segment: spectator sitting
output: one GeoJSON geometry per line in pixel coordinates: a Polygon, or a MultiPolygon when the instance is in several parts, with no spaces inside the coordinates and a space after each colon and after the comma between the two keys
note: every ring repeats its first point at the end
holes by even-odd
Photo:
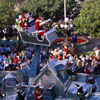
{"type": "Polygon", "coordinates": [[[15,53],[13,51],[10,53],[10,56],[13,60],[15,53]]]}
{"type": "Polygon", "coordinates": [[[9,69],[9,65],[8,60],[4,65],[4,69],[7,70],[9,69]]]}
{"type": "Polygon", "coordinates": [[[7,60],[9,64],[9,68],[12,69],[13,67],[12,59],[10,55],[8,55],[8,59],[7,60]]]}
{"type": "Polygon", "coordinates": [[[26,52],[22,51],[24,52],[21,52],[22,56],[22,62],[23,62],[27,59],[26,52]]]}
{"type": "Polygon", "coordinates": [[[10,55],[11,50],[8,44],[5,49],[6,56],[8,56],[9,53],[10,55]]]}
{"type": "Polygon", "coordinates": [[[32,53],[30,49],[29,48],[26,52],[27,58],[30,59],[31,59],[32,55],[32,53]]]}
{"type": "Polygon", "coordinates": [[[2,59],[3,65],[5,65],[7,61],[7,57],[3,54],[2,59]]]}
{"type": "Polygon", "coordinates": [[[16,45],[14,46],[13,47],[13,52],[16,53],[18,49],[18,46],[16,45]]]}
{"type": "Polygon", "coordinates": [[[2,44],[0,49],[2,50],[0,50],[2,55],[3,55],[5,51],[4,44],[3,46],[2,44]]]}
{"type": "Polygon", "coordinates": [[[15,55],[12,62],[14,66],[13,69],[16,69],[17,65],[19,61],[19,59],[15,56],[17,55],[15,55]]]}

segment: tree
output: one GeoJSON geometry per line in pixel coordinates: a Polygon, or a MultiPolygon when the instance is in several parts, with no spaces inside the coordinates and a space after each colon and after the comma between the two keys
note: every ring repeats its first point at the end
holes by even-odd
{"type": "Polygon", "coordinates": [[[0,23],[3,23],[2,26],[5,24],[8,25],[10,25],[14,23],[14,12],[15,14],[14,10],[14,6],[15,0],[0,0],[0,23]]]}
{"type": "Polygon", "coordinates": [[[100,7],[100,0],[86,0],[84,3],[84,4],[80,12],[79,17],[76,18],[73,23],[74,23],[74,27],[75,25],[74,29],[77,33],[84,34],[84,33],[88,34],[92,37],[100,37],[100,9],[99,11],[100,7]]]}
{"type": "MultiPolygon", "coordinates": [[[[22,5],[22,10],[25,10],[31,13],[33,13],[31,14],[35,17],[41,16],[46,19],[50,18],[54,19],[61,18],[63,15],[64,0],[37,0],[39,1],[35,0],[25,0],[23,4],[22,5]]],[[[76,4],[72,2],[74,1],[72,0],[67,0],[67,8],[68,6],[67,11],[68,11],[76,4]]]]}

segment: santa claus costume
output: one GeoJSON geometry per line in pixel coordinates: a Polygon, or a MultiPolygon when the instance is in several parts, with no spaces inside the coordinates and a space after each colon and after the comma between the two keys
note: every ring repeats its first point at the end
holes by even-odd
{"type": "Polygon", "coordinates": [[[43,25],[41,25],[42,19],[42,17],[38,17],[36,21],[35,22],[35,27],[37,35],[38,35],[38,39],[41,40],[43,39],[44,32],[43,27],[43,25]]]}
{"type": "Polygon", "coordinates": [[[33,86],[34,88],[35,86],[35,93],[34,91],[35,99],[36,100],[44,100],[43,97],[43,96],[42,92],[41,92],[38,84],[34,83],[33,86]]]}
{"type": "Polygon", "coordinates": [[[35,98],[35,100],[44,100],[43,97],[43,95],[37,91],[34,92],[35,98]]]}

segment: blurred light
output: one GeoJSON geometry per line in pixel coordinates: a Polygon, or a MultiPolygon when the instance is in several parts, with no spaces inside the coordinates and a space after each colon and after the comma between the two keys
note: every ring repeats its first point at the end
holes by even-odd
{"type": "Polygon", "coordinates": [[[64,25],[62,24],[59,26],[62,28],[64,28],[64,25]]]}
{"type": "Polygon", "coordinates": [[[70,20],[66,17],[65,19],[65,23],[69,21],[70,20]]]}
{"type": "Polygon", "coordinates": [[[73,24],[70,24],[70,27],[73,28],[73,24]]]}
{"type": "Polygon", "coordinates": [[[66,30],[68,26],[67,25],[66,23],[64,26],[64,27],[66,30]]]}

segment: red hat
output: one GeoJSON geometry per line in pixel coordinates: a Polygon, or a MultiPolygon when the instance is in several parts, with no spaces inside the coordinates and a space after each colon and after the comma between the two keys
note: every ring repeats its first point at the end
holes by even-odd
{"type": "Polygon", "coordinates": [[[42,19],[42,17],[38,17],[36,21],[41,21],[42,19]]]}
{"type": "Polygon", "coordinates": [[[33,86],[35,88],[39,86],[37,83],[34,83],[33,86]]]}
{"type": "Polygon", "coordinates": [[[39,17],[36,19],[41,20],[42,20],[42,17],[39,17]]]}

